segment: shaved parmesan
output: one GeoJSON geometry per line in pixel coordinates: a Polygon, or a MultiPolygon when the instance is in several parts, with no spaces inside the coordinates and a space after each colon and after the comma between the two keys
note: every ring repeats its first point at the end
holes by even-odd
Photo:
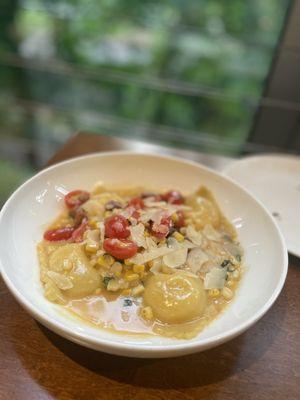
{"type": "Polygon", "coordinates": [[[62,290],[66,290],[72,288],[73,286],[73,284],[70,279],[66,276],[62,274],[58,273],[54,271],[47,271],[47,274],[50,279],[55,283],[58,288],[62,290]]]}
{"type": "Polygon", "coordinates": [[[190,241],[196,245],[200,246],[202,244],[202,240],[203,240],[201,232],[196,231],[193,227],[194,226],[188,225],[187,229],[186,230],[186,236],[190,241]]]}
{"type": "Polygon", "coordinates": [[[156,248],[157,248],[157,244],[156,243],[153,239],[152,237],[148,236],[146,237],[145,238],[146,244],[146,248],[149,250],[156,248]]]}
{"type": "Polygon", "coordinates": [[[169,248],[166,246],[162,246],[149,250],[151,251],[146,251],[142,253],[138,253],[133,257],[129,259],[132,263],[137,264],[144,264],[157,258],[165,255],[170,253],[175,250],[169,248]]]}
{"type": "Polygon", "coordinates": [[[214,267],[206,275],[204,281],[204,288],[207,289],[221,289],[224,287],[227,273],[227,269],[226,268],[214,267]]]}
{"type": "Polygon", "coordinates": [[[101,246],[103,246],[105,235],[105,228],[104,223],[102,220],[99,224],[100,234],[100,238],[101,246]]]}
{"type": "Polygon", "coordinates": [[[221,239],[221,234],[212,227],[213,226],[209,224],[205,225],[205,226],[203,230],[203,234],[205,235],[207,239],[217,241],[221,239]]]}
{"type": "Polygon", "coordinates": [[[163,261],[165,265],[171,268],[177,268],[185,264],[187,257],[188,248],[180,248],[170,253],[163,256],[163,261]]]}
{"type": "Polygon", "coordinates": [[[150,267],[150,272],[154,274],[156,274],[160,272],[161,270],[162,264],[162,260],[161,258],[157,258],[152,261],[153,264],[151,268],[150,267]]]}
{"type": "Polygon", "coordinates": [[[196,273],[200,271],[203,264],[209,260],[209,258],[205,252],[204,252],[199,248],[194,248],[189,252],[187,260],[187,265],[191,270],[192,272],[196,273]]]}
{"type": "Polygon", "coordinates": [[[143,224],[140,223],[138,224],[129,228],[131,235],[133,241],[140,247],[148,248],[147,247],[147,245],[144,233],[145,228],[143,224]]]}

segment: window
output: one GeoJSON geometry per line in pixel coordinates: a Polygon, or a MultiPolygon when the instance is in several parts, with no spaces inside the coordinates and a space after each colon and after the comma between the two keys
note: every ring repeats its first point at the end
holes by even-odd
{"type": "MultiPolygon", "coordinates": [[[[10,182],[19,181],[26,174],[41,166],[54,150],[75,131],[85,130],[167,144],[171,146],[231,154],[238,154],[246,143],[258,114],[262,96],[290,4],[289,0],[255,0],[248,2],[241,0],[180,0],[176,1],[92,0],[6,0],[6,5],[2,6],[0,41],[0,76],[2,89],[0,93],[1,141],[1,169],[6,171],[10,182]]],[[[256,141],[254,133],[252,142],[256,141]]]]}

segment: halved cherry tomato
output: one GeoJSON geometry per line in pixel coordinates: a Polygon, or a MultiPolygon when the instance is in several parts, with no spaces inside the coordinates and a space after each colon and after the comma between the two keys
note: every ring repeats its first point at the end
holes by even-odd
{"type": "Polygon", "coordinates": [[[178,210],[176,213],[178,218],[174,223],[175,228],[180,228],[185,226],[185,219],[184,214],[182,210],[178,210]]]}
{"type": "Polygon", "coordinates": [[[86,231],[88,224],[88,220],[85,218],[82,222],[80,226],[79,227],[75,229],[72,235],[72,241],[78,243],[83,241],[83,236],[85,231],[86,231]]]}
{"type": "Polygon", "coordinates": [[[70,209],[72,209],[81,205],[87,201],[90,197],[90,195],[88,192],[81,190],[76,190],[69,192],[64,198],[66,206],[70,209]]]}
{"type": "Polygon", "coordinates": [[[175,204],[180,205],[178,204],[183,204],[184,200],[182,194],[178,191],[173,190],[166,193],[162,196],[165,201],[171,204],[175,204]]]}
{"type": "Polygon", "coordinates": [[[112,238],[108,238],[104,240],[104,242],[103,247],[105,251],[117,259],[122,260],[132,257],[137,253],[138,248],[137,244],[129,240],[123,239],[112,238]]]}
{"type": "Polygon", "coordinates": [[[130,234],[130,232],[128,228],[129,226],[128,220],[123,216],[121,215],[116,215],[106,218],[104,225],[105,223],[105,236],[111,238],[116,238],[123,239],[127,238],[130,234]]]}
{"type": "Polygon", "coordinates": [[[62,228],[47,230],[44,234],[44,239],[48,241],[58,241],[67,240],[71,238],[74,232],[75,228],[73,227],[64,227],[62,228]]]}
{"type": "Polygon", "coordinates": [[[160,224],[152,224],[151,229],[151,233],[158,238],[162,239],[162,238],[166,237],[169,233],[171,228],[173,227],[173,223],[171,219],[171,217],[163,217],[160,222],[160,224]]]}
{"type": "Polygon", "coordinates": [[[132,198],[129,202],[129,206],[132,206],[137,209],[141,209],[144,208],[144,203],[143,199],[139,197],[134,197],[136,198],[132,198]]]}

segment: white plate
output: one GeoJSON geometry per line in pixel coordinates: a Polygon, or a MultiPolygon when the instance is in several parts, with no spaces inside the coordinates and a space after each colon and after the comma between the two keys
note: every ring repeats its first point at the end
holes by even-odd
{"type": "Polygon", "coordinates": [[[300,257],[300,158],[295,156],[275,155],[270,154],[246,157],[232,163],[228,165],[223,172],[247,189],[263,203],[274,217],[279,225],[287,244],[288,251],[296,256],[300,257]]]}
{"type": "Polygon", "coordinates": [[[287,271],[287,252],[280,232],[273,220],[261,204],[238,185],[229,179],[198,164],[174,158],[125,152],[89,155],[69,160],[44,170],[22,185],[9,199],[0,214],[0,263],[2,275],[9,289],[22,306],[35,318],[43,324],[57,333],[75,342],[94,349],[116,354],[135,357],[167,357],[187,354],[207,349],[231,339],[244,331],[264,315],[278,296],[284,283],[287,271]],[[120,335],[88,325],[63,313],[61,308],[45,299],[39,277],[39,269],[36,252],[36,244],[41,240],[43,231],[49,222],[59,213],[63,206],[63,197],[66,192],[75,188],[90,189],[96,180],[102,180],[108,185],[143,185],[160,190],[172,188],[187,192],[193,191],[201,184],[207,185],[214,193],[223,211],[235,226],[245,252],[246,270],[235,299],[225,312],[195,338],[190,340],[178,340],[156,336],[146,337],[135,337],[128,335],[120,335]]]}

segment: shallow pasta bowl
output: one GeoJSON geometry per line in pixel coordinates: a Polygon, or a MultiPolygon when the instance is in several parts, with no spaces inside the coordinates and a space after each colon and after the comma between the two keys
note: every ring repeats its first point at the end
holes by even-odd
{"type": "Polygon", "coordinates": [[[0,262],[3,279],[18,302],[35,318],[48,328],[74,342],[98,350],[120,355],[136,357],[170,357],[202,351],[227,341],[240,334],[262,317],[275,301],[283,286],[287,271],[287,251],[279,229],[266,209],[253,197],[233,181],[201,165],[176,158],[126,152],[113,152],[94,154],[76,158],[60,163],[44,170],[26,182],[12,195],[3,208],[0,215],[0,262]],[[195,338],[188,340],[179,340],[156,336],[141,337],[114,333],[84,323],[65,313],[61,307],[50,302],[45,299],[39,277],[39,269],[35,245],[41,240],[45,227],[63,208],[63,197],[67,191],[79,188],[89,190],[98,179],[102,181],[108,186],[141,186],[159,190],[178,189],[185,193],[192,192],[202,183],[212,190],[223,212],[236,228],[242,245],[245,251],[245,272],[234,300],[226,310],[195,338]]]}

